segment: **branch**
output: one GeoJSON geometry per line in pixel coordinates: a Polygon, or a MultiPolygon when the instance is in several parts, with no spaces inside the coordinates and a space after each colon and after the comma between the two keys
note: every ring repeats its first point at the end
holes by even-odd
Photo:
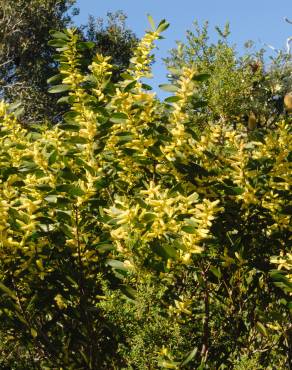
{"type": "Polygon", "coordinates": [[[284,17],[284,19],[287,23],[292,24],[292,21],[290,20],[286,17],[284,17]]]}
{"type": "Polygon", "coordinates": [[[286,43],[286,48],[287,54],[290,54],[291,47],[290,44],[292,40],[292,36],[290,37],[288,37],[286,43]]]}
{"type": "Polygon", "coordinates": [[[210,264],[208,264],[207,268],[201,273],[202,275],[203,280],[205,284],[204,299],[204,304],[205,308],[203,326],[203,343],[201,351],[201,354],[203,358],[203,361],[206,363],[209,350],[209,341],[210,333],[209,322],[210,318],[209,297],[209,293],[208,280],[207,275],[209,270],[210,264]]]}

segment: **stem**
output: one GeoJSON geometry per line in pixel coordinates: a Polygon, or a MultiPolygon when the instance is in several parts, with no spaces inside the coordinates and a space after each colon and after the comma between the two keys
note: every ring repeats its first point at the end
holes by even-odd
{"type": "Polygon", "coordinates": [[[203,357],[203,361],[206,363],[209,350],[209,339],[210,335],[209,322],[210,318],[209,299],[209,289],[208,285],[207,274],[209,269],[209,265],[202,273],[203,280],[205,284],[204,295],[204,307],[205,305],[203,324],[203,332],[201,356],[203,357]]]}
{"type": "Polygon", "coordinates": [[[77,206],[74,206],[75,225],[76,235],[77,248],[78,258],[79,282],[79,292],[80,298],[79,302],[80,316],[84,320],[89,340],[89,347],[86,349],[88,350],[89,364],[88,362],[89,369],[92,369],[93,349],[93,341],[94,337],[92,329],[92,325],[90,325],[90,321],[88,316],[86,304],[86,294],[84,276],[84,268],[82,260],[82,255],[80,238],[79,223],[79,215],[77,206]]]}

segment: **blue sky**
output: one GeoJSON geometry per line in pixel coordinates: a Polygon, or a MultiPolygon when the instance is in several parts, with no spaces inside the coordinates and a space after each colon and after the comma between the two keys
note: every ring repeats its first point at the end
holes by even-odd
{"type": "Polygon", "coordinates": [[[231,41],[237,44],[240,53],[245,41],[253,40],[260,49],[265,43],[270,44],[278,48],[284,48],[287,36],[292,36],[292,26],[282,20],[284,16],[292,19],[292,0],[176,0],[108,0],[104,1],[96,0],[78,0],[77,5],[80,9],[80,15],[75,18],[76,23],[86,23],[89,14],[100,17],[105,17],[107,12],[122,10],[128,15],[127,24],[139,37],[143,36],[144,32],[148,27],[147,13],[151,14],[157,23],[164,18],[170,23],[170,27],[164,34],[165,40],[160,40],[157,45],[156,56],[156,62],[153,68],[154,78],[150,83],[158,93],[159,97],[164,94],[158,91],[158,85],[167,82],[166,71],[161,58],[166,57],[169,49],[175,47],[175,40],[184,40],[186,30],[191,29],[194,18],[202,24],[207,19],[210,24],[210,35],[211,41],[215,34],[214,29],[216,25],[222,28],[227,21],[231,25],[231,41]]]}

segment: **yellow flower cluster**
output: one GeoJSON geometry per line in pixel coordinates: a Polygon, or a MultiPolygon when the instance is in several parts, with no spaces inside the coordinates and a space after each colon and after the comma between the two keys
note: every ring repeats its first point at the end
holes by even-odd
{"type": "Polygon", "coordinates": [[[129,74],[134,77],[132,79],[138,80],[144,77],[149,77],[151,69],[150,68],[150,59],[149,55],[154,48],[154,41],[159,38],[159,32],[156,31],[152,32],[147,32],[138,45],[131,60],[131,64],[128,70],[129,74]]]}
{"type": "Polygon", "coordinates": [[[185,196],[178,194],[172,195],[168,189],[164,189],[160,186],[151,181],[148,188],[140,191],[139,196],[140,202],[132,203],[125,197],[116,199],[114,206],[106,210],[107,214],[116,221],[116,227],[111,230],[111,235],[117,245],[118,250],[123,250],[129,239],[135,235],[144,244],[148,244],[157,239],[164,241],[172,242],[176,241],[179,246],[179,252],[181,261],[187,264],[193,253],[201,253],[203,250],[202,242],[209,237],[210,229],[216,214],[220,209],[218,200],[212,202],[206,199],[200,202],[196,193],[185,196]]]}
{"type": "MultiPolygon", "coordinates": [[[[271,263],[277,265],[277,269],[280,270],[286,270],[287,272],[287,274],[285,276],[288,280],[291,285],[292,283],[292,253],[287,253],[285,254],[283,253],[282,252],[280,256],[272,257],[270,260],[271,263]]],[[[288,293],[292,296],[292,292],[288,293]]]]}
{"type": "Polygon", "coordinates": [[[185,124],[188,119],[188,114],[184,111],[189,98],[193,95],[196,87],[193,78],[195,76],[196,72],[195,68],[183,67],[181,75],[177,82],[178,88],[176,92],[176,96],[180,99],[173,104],[173,110],[171,113],[169,121],[168,129],[172,137],[171,143],[166,145],[162,148],[162,152],[169,161],[174,161],[175,159],[179,159],[183,161],[187,159],[191,152],[191,147],[194,143],[194,139],[186,132],[185,128],[185,124]]]}

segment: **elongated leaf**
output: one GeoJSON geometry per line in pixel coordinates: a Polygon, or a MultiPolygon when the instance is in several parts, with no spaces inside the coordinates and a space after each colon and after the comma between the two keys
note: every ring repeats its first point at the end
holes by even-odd
{"type": "Polygon", "coordinates": [[[181,364],[182,367],[188,364],[196,355],[198,351],[198,348],[197,347],[193,347],[195,348],[187,354],[187,355],[181,364]]]}
{"type": "Polygon", "coordinates": [[[12,299],[17,300],[17,298],[13,291],[5,285],[4,284],[0,282],[0,290],[1,290],[12,298],[12,299]]]}
{"type": "Polygon", "coordinates": [[[135,290],[133,288],[129,286],[124,285],[120,288],[121,290],[129,299],[134,300],[136,299],[136,294],[137,294],[135,290]]]}
{"type": "Polygon", "coordinates": [[[53,76],[48,79],[47,78],[47,83],[49,84],[54,83],[58,81],[61,81],[62,79],[62,74],[58,73],[60,74],[57,74],[53,76]]]}
{"type": "Polygon", "coordinates": [[[171,97],[167,97],[164,101],[168,103],[173,103],[178,101],[181,100],[181,97],[177,96],[169,96],[171,97]]]}
{"type": "Polygon", "coordinates": [[[50,40],[48,43],[48,45],[56,48],[61,48],[65,46],[66,44],[67,46],[67,41],[60,39],[52,39],[54,40],[50,40]]]}
{"type": "Polygon", "coordinates": [[[221,273],[220,269],[213,266],[212,267],[211,265],[210,270],[218,279],[220,279],[222,274],[221,273]]]}
{"type": "Polygon", "coordinates": [[[125,92],[128,92],[136,86],[137,82],[138,81],[131,81],[124,89],[125,92]]]}
{"type": "Polygon", "coordinates": [[[110,120],[115,123],[121,123],[125,122],[128,118],[128,117],[125,113],[121,113],[117,112],[119,113],[115,113],[111,116],[110,120]]]}
{"type": "Polygon", "coordinates": [[[268,336],[268,334],[267,330],[263,324],[261,322],[257,321],[256,324],[256,326],[259,332],[265,336],[268,336]]]}
{"type": "Polygon", "coordinates": [[[77,49],[81,50],[92,49],[95,47],[95,43],[91,41],[86,41],[88,42],[79,42],[77,45],[77,49]]]}
{"type": "Polygon", "coordinates": [[[200,100],[196,101],[196,102],[192,104],[192,107],[195,109],[201,108],[207,106],[208,102],[207,104],[207,101],[201,100],[200,100]]]}
{"type": "Polygon", "coordinates": [[[177,68],[171,67],[167,67],[167,68],[171,74],[179,76],[181,74],[181,70],[177,68]]]}
{"type": "Polygon", "coordinates": [[[69,39],[68,35],[65,34],[65,33],[58,31],[52,30],[49,32],[52,37],[52,38],[56,39],[60,39],[68,41],[69,39]]]}
{"type": "Polygon", "coordinates": [[[20,108],[16,109],[13,113],[16,118],[18,118],[22,116],[23,115],[25,111],[24,107],[18,107],[20,108]]]}
{"type": "Polygon", "coordinates": [[[76,124],[63,124],[59,127],[66,131],[69,130],[67,131],[79,132],[80,128],[80,126],[76,124]]]}
{"type": "Polygon", "coordinates": [[[56,188],[57,191],[60,192],[64,192],[70,195],[75,196],[81,196],[85,194],[85,193],[80,187],[73,185],[68,184],[64,184],[62,185],[58,185],[56,188]]]}
{"type": "Polygon", "coordinates": [[[44,198],[48,203],[57,203],[57,195],[55,194],[51,194],[47,196],[44,198]]]}
{"type": "Polygon", "coordinates": [[[70,90],[71,86],[66,84],[61,84],[59,85],[58,85],[51,87],[48,91],[53,94],[58,93],[66,92],[66,91],[70,90]]]}
{"type": "Polygon", "coordinates": [[[206,73],[202,73],[202,74],[195,75],[193,78],[194,81],[197,81],[202,82],[208,80],[211,76],[211,75],[206,73]]]}
{"type": "Polygon", "coordinates": [[[107,265],[115,269],[126,271],[130,270],[128,269],[130,268],[121,261],[117,260],[110,259],[106,261],[107,265]]]}
{"type": "Polygon", "coordinates": [[[17,101],[9,105],[8,112],[13,112],[19,108],[21,107],[22,103],[21,101],[17,101]]]}
{"type": "Polygon", "coordinates": [[[65,103],[69,104],[70,102],[70,96],[66,96],[62,97],[59,99],[57,101],[58,104],[62,104],[62,103],[64,104],[65,103]]]}
{"type": "Polygon", "coordinates": [[[141,84],[143,85],[141,85],[144,90],[151,91],[153,89],[150,85],[143,83],[141,84]]]}
{"type": "Polygon", "coordinates": [[[154,32],[156,28],[155,23],[153,17],[149,14],[148,13],[147,17],[151,27],[154,32]]]}
{"type": "Polygon", "coordinates": [[[69,138],[67,141],[73,144],[83,144],[87,143],[87,139],[84,137],[76,136],[72,136],[74,137],[69,138]]]}
{"type": "Polygon", "coordinates": [[[184,226],[180,229],[183,229],[181,230],[189,234],[195,234],[197,232],[197,228],[192,226],[184,226]]]}
{"type": "Polygon", "coordinates": [[[166,21],[164,18],[159,24],[157,28],[157,32],[160,33],[164,31],[168,28],[170,24],[167,22],[166,21]]]}
{"type": "Polygon", "coordinates": [[[163,85],[159,85],[159,88],[165,91],[170,92],[176,92],[178,89],[178,87],[172,84],[161,84],[163,85]]]}

